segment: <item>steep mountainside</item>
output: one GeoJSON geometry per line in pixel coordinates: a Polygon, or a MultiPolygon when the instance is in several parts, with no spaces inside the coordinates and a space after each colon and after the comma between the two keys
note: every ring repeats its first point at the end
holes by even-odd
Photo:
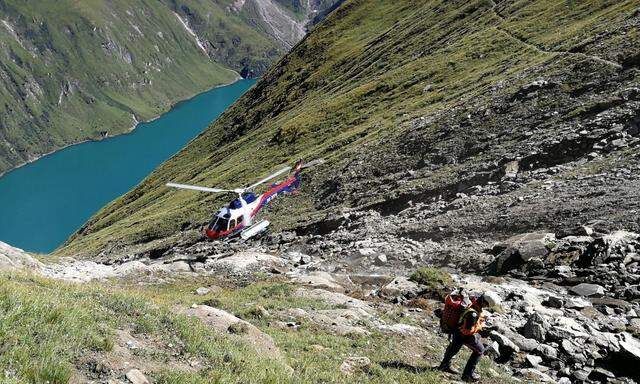
{"type": "Polygon", "coordinates": [[[310,4],[292,10],[285,4],[269,1],[206,1],[202,0],[160,1],[28,1],[1,0],[0,5],[0,173],[50,151],[78,142],[126,132],[139,120],[149,119],[168,109],[171,104],[216,85],[232,82],[240,71],[243,76],[255,76],[261,73],[305,34],[305,22],[316,15],[315,6],[324,11],[330,4],[310,4]]]}
{"type": "MultiPolygon", "coordinates": [[[[262,78],[258,84],[211,127],[129,193],[102,209],[59,250],[59,254],[125,254],[129,244],[144,243],[200,227],[224,197],[169,190],[162,185],[170,181],[225,187],[243,185],[295,158],[325,158],[325,164],[305,173],[303,192],[276,205],[269,216],[276,230],[294,230],[298,236],[326,234],[352,224],[348,233],[412,239],[418,243],[434,240],[464,249],[459,254],[476,257],[465,250],[479,248],[485,239],[498,239],[525,231],[544,229],[563,230],[594,219],[606,220],[608,226],[640,231],[637,215],[640,200],[638,148],[640,129],[640,40],[638,33],[640,10],[636,1],[590,1],[574,2],[545,0],[380,2],[351,0],[342,5],[262,78]]],[[[450,257],[451,249],[441,255],[445,261],[450,257]]]]}

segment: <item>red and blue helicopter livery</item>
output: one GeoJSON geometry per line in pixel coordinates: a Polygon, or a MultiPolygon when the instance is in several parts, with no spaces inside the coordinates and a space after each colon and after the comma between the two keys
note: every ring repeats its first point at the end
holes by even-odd
{"type": "Polygon", "coordinates": [[[219,239],[239,235],[245,240],[265,232],[270,223],[266,219],[252,225],[253,220],[261,209],[278,196],[294,193],[300,186],[300,173],[302,169],[316,164],[320,161],[316,161],[305,164],[298,160],[293,169],[293,174],[282,182],[272,184],[268,190],[258,196],[252,190],[258,186],[279,176],[289,171],[292,167],[287,167],[245,188],[227,189],[211,188],[185,184],[167,183],[169,187],[213,193],[237,193],[238,197],[217,211],[210,222],[205,228],[206,235],[212,239],[219,239]]]}

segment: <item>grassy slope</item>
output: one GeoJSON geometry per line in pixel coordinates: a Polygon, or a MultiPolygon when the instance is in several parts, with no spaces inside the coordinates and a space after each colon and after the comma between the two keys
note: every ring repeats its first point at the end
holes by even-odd
{"type": "MultiPolygon", "coordinates": [[[[214,383],[435,383],[446,381],[436,372],[399,369],[384,363],[395,361],[404,353],[399,338],[382,334],[341,336],[305,323],[298,331],[282,330],[270,324],[278,318],[273,315],[294,307],[308,310],[328,308],[327,304],[291,295],[294,287],[286,283],[270,282],[255,283],[243,288],[227,288],[202,296],[194,295],[195,287],[219,283],[208,279],[178,281],[172,285],[150,286],[124,282],[102,285],[97,283],[80,285],[47,280],[26,275],[0,275],[0,336],[3,341],[0,358],[0,380],[4,383],[51,383],[84,382],[114,375],[121,378],[131,366],[140,368],[157,383],[187,384],[214,383]],[[194,303],[213,304],[249,321],[271,335],[295,374],[290,374],[285,366],[257,353],[250,347],[238,340],[211,330],[196,320],[174,314],[170,308],[194,303]],[[373,363],[369,370],[347,378],[340,373],[339,366],[348,356],[369,356],[373,363]],[[144,344],[127,352],[120,351],[118,333],[124,330],[129,334],[126,339],[144,344]],[[252,310],[258,302],[272,314],[256,319],[252,310]],[[188,362],[199,362],[192,366],[200,369],[193,369],[188,362]],[[96,368],[100,363],[109,370],[96,368]]],[[[439,339],[438,345],[415,351],[433,356],[431,360],[437,360],[443,348],[444,339],[439,339]]],[[[492,364],[487,358],[480,366],[487,378],[492,364]]],[[[502,376],[485,382],[505,382],[502,376]]],[[[423,368],[433,362],[419,363],[418,368],[423,368]]]]}
{"type": "MultiPolygon", "coordinates": [[[[349,203],[331,196],[340,193],[340,183],[332,190],[333,181],[343,177],[359,183],[362,193],[387,186],[374,185],[374,179],[358,180],[347,174],[333,175],[331,167],[360,162],[357,154],[369,147],[376,151],[384,151],[386,142],[399,143],[414,118],[435,114],[484,96],[492,86],[509,79],[512,90],[535,79],[526,71],[535,66],[551,65],[561,69],[584,58],[541,52],[536,46],[552,50],[568,49],[594,36],[633,13],[636,7],[633,1],[614,2],[516,1],[499,2],[500,13],[508,20],[503,22],[494,11],[492,1],[423,1],[374,2],[351,0],[344,5],[317,28],[221,118],[186,148],[160,167],[135,189],[98,212],[58,253],[90,255],[110,244],[143,242],[176,232],[184,222],[202,223],[222,198],[168,190],[161,185],[169,180],[225,187],[243,184],[297,157],[311,159],[321,157],[329,160],[325,166],[313,171],[314,190],[283,203],[286,209],[276,210],[272,217],[280,227],[290,227],[349,203]],[[511,31],[511,35],[500,30],[506,28],[511,31]]],[[[461,165],[447,164],[432,172],[431,184],[446,183],[462,171],[461,165]]],[[[449,138],[450,128],[426,125],[421,135],[449,138]]],[[[455,151],[465,150],[465,135],[450,139],[459,144],[455,151]]],[[[405,157],[417,156],[408,151],[405,157]]]]}
{"type": "Polygon", "coordinates": [[[124,133],[134,124],[132,113],[140,120],[150,118],[166,110],[175,102],[216,85],[233,81],[237,75],[224,66],[240,71],[246,65],[258,62],[263,68],[282,53],[278,45],[239,16],[225,11],[226,3],[195,0],[164,2],[143,0],[131,1],[24,1],[4,0],[0,2],[0,133],[0,173],[35,156],[79,141],[101,137],[101,132],[124,133]],[[211,58],[201,50],[176,17],[174,11],[190,22],[202,35],[211,58]]]}

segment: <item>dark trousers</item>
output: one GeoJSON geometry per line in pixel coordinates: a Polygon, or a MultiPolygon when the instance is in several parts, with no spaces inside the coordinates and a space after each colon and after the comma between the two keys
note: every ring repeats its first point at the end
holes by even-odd
{"type": "Polygon", "coordinates": [[[451,341],[446,350],[444,356],[441,366],[446,367],[450,366],[453,358],[460,350],[464,344],[466,346],[472,351],[472,353],[463,371],[463,376],[471,376],[484,352],[484,347],[480,340],[480,336],[476,334],[468,336],[463,335],[457,330],[452,336],[451,341]]]}

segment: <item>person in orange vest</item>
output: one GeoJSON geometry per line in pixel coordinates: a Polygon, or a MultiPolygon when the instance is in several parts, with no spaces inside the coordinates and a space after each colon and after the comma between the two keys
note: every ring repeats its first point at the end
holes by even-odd
{"type": "Polygon", "coordinates": [[[457,328],[452,334],[451,340],[445,352],[443,360],[438,368],[443,371],[454,374],[459,373],[451,365],[452,360],[464,345],[471,349],[472,353],[463,371],[462,379],[466,382],[477,382],[480,378],[474,372],[477,365],[484,352],[484,346],[481,342],[480,332],[484,321],[482,311],[487,304],[483,294],[471,299],[471,303],[464,311],[460,317],[457,328]]]}

